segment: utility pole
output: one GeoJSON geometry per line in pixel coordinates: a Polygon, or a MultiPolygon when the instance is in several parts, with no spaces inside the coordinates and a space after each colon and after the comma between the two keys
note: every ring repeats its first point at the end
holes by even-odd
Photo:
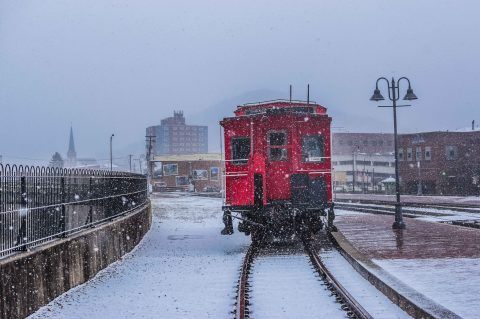
{"type": "Polygon", "coordinates": [[[131,173],[132,171],[132,159],[133,155],[131,154],[127,155],[129,156],[129,167],[131,173]]]}
{"type": "Polygon", "coordinates": [[[139,162],[139,166],[140,174],[143,174],[142,167],[142,165],[141,158],[137,158],[139,159],[135,159],[139,162]]]}
{"type": "Polygon", "coordinates": [[[113,155],[112,146],[112,142],[114,135],[115,134],[111,134],[110,139],[110,171],[114,170],[113,169],[113,155]]]}
{"type": "Polygon", "coordinates": [[[152,156],[152,145],[155,141],[156,135],[146,135],[146,142],[148,143],[147,156],[146,160],[147,160],[147,178],[149,181],[150,186],[152,182],[153,173],[152,170],[152,163],[153,165],[152,156]]]}

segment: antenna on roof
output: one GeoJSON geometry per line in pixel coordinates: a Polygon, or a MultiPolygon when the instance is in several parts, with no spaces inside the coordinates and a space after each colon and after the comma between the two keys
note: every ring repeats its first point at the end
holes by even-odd
{"type": "Polygon", "coordinates": [[[292,85],[290,85],[289,101],[291,104],[292,100],[292,85]]]}
{"type": "Polygon", "coordinates": [[[307,86],[307,105],[309,105],[309,83],[307,86]]]}

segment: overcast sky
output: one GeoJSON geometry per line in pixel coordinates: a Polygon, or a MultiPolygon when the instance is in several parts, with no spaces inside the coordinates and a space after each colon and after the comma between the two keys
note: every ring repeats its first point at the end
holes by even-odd
{"type": "MultiPolygon", "coordinates": [[[[405,0],[401,1],[319,1],[131,1],[107,0],[57,1],[20,1],[0,0],[0,153],[8,162],[18,158],[49,159],[56,150],[66,155],[69,127],[73,123],[78,157],[108,158],[109,135],[115,132],[114,145],[117,157],[141,150],[146,127],[173,113],[173,109],[183,109],[190,124],[210,124],[210,131],[219,132],[214,123],[207,123],[199,113],[238,97],[249,96],[249,92],[270,92],[266,98],[288,98],[288,84],[294,85],[294,98],[305,98],[307,82],[311,85],[311,98],[327,107],[334,118],[334,126],[351,131],[390,132],[392,127],[391,109],[378,108],[370,99],[377,77],[408,76],[419,99],[411,107],[399,110],[399,132],[454,129],[468,126],[473,118],[480,122],[479,91],[480,57],[480,5],[478,1],[405,0]]],[[[225,104],[222,111],[227,114],[236,106],[225,104]]]]}

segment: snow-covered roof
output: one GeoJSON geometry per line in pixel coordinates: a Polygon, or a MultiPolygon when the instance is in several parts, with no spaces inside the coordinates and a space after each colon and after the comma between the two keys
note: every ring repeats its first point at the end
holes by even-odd
{"type": "Polygon", "coordinates": [[[179,162],[180,161],[220,161],[221,159],[221,154],[219,153],[201,153],[197,154],[193,154],[175,155],[168,155],[154,156],[154,161],[166,162],[175,161],[179,162]]]}
{"type": "Polygon", "coordinates": [[[380,182],[381,183],[393,183],[395,182],[395,178],[391,177],[389,177],[385,179],[380,182]]]}
{"type": "Polygon", "coordinates": [[[268,104],[283,103],[302,104],[307,105],[314,104],[318,104],[314,101],[310,101],[292,100],[293,101],[282,99],[276,99],[278,100],[262,101],[263,102],[246,103],[242,105],[241,105],[237,107],[252,106],[258,106],[268,104]]]}

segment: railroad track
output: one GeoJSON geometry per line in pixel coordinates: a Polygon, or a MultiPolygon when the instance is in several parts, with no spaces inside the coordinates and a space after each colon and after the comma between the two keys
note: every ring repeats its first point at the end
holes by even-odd
{"type": "MultiPolygon", "coordinates": [[[[403,217],[416,218],[423,216],[429,216],[439,218],[438,222],[450,224],[463,227],[475,228],[480,229],[480,210],[471,208],[463,208],[456,206],[445,206],[445,204],[440,205],[424,204],[418,204],[406,203],[402,205],[403,217]],[[446,217],[455,216],[455,214],[441,213],[415,209],[415,208],[447,210],[470,213],[479,214],[479,217],[471,220],[442,220],[441,217],[446,217]]],[[[384,215],[393,215],[395,212],[395,208],[391,202],[360,201],[359,200],[345,202],[343,201],[335,203],[335,207],[339,209],[349,210],[359,212],[384,215]]]]}
{"type": "MultiPolygon", "coordinates": [[[[330,298],[334,298],[336,302],[349,318],[368,319],[373,318],[351,295],[330,272],[322,261],[317,252],[308,242],[303,242],[303,248],[311,263],[322,280],[324,285],[331,293],[330,298]]],[[[251,293],[250,288],[249,279],[252,266],[257,256],[262,248],[252,243],[249,247],[245,255],[239,279],[235,313],[235,319],[241,319],[250,318],[250,297],[251,293]]],[[[318,280],[314,275],[311,280],[318,280]]]]}

